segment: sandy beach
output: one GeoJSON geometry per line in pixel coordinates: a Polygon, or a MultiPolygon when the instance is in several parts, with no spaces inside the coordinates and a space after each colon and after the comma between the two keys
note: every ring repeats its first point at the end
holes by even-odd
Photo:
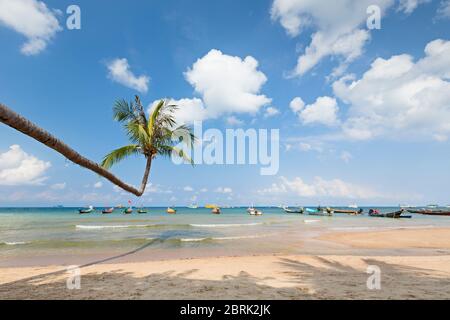
{"type": "Polygon", "coordinates": [[[358,249],[386,249],[386,255],[272,255],[198,258],[194,259],[176,259],[157,261],[131,262],[124,259],[81,267],[81,289],[67,290],[66,283],[68,277],[67,266],[57,265],[0,269],[0,299],[450,299],[450,229],[444,228],[377,231],[373,232],[335,232],[322,235],[319,239],[358,249]],[[368,290],[366,283],[369,276],[367,266],[377,266],[381,273],[381,290],[368,290]],[[419,255],[401,255],[404,248],[423,249],[419,255]]]}

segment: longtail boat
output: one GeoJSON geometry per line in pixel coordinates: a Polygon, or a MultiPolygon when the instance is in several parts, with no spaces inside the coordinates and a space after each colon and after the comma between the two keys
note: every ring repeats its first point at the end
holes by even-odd
{"type": "Polygon", "coordinates": [[[287,213],[295,213],[302,214],[304,213],[304,209],[305,208],[301,207],[294,209],[290,209],[290,208],[285,206],[284,208],[283,206],[283,210],[287,213]]]}
{"type": "Polygon", "coordinates": [[[87,209],[82,209],[78,210],[79,212],[79,214],[86,214],[90,213],[94,211],[94,207],[93,206],[89,206],[89,208],[87,209]]]}
{"type": "Polygon", "coordinates": [[[403,209],[393,212],[381,214],[378,210],[370,209],[369,212],[369,216],[374,217],[394,218],[411,218],[411,216],[402,216],[402,212],[403,214],[405,210],[403,209]]]}
{"type": "Polygon", "coordinates": [[[176,214],[176,210],[172,208],[168,207],[166,211],[168,214],[176,214]]]}
{"type": "Polygon", "coordinates": [[[115,208],[110,207],[112,208],[102,210],[102,214],[109,214],[113,213],[114,209],[115,208]]]}
{"type": "Polygon", "coordinates": [[[425,209],[421,209],[419,210],[408,210],[408,212],[413,213],[426,215],[437,216],[450,216],[450,211],[438,210],[431,210],[425,209]]]}
{"type": "Polygon", "coordinates": [[[309,215],[322,216],[332,216],[334,212],[332,209],[328,208],[323,208],[319,207],[315,209],[307,208],[306,209],[306,213],[307,211],[309,215]]]}
{"type": "Polygon", "coordinates": [[[131,214],[133,211],[134,210],[130,207],[126,209],[122,212],[125,214],[131,214]]]}
{"type": "Polygon", "coordinates": [[[355,210],[338,209],[331,209],[335,212],[333,213],[341,213],[354,215],[358,215],[363,213],[363,209],[355,210]]]}
{"type": "Polygon", "coordinates": [[[212,209],[211,212],[213,214],[221,214],[221,209],[218,207],[216,207],[212,209]]]}

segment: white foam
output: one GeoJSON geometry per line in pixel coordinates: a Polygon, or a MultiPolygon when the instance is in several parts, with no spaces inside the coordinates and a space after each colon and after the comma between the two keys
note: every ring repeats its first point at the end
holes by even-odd
{"type": "Polygon", "coordinates": [[[130,228],[144,228],[148,227],[157,226],[153,224],[146,224],[144,225],[76,225],[76,228],[79,229],[89,229],[94,230],[107,229],[111,229],[130,228]]]}
{"type": "Polygon", "coordinates": [[[306,224],[317,223],[321,221],[322,220],[304,220],[302,221],[306,224]]]}
{"type": "Polygon", "coordinates": [[[29,243],[27,242],[20,241],[16,242],[4,242],[5,245],[23,245],[29,243]]]}
{"type": "Polygon", "coordinates": [[[185,242],[196,242],[203,241],[209,238],[181,238],[180,241],[185,242]]]}

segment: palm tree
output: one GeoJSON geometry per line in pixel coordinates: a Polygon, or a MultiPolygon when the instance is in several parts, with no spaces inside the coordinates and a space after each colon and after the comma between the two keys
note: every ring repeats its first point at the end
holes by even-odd
{"type": "Polygon", "coordinates": [[[193,163],[189,156],[182,149],[175,146],[180,143],[192,149],[194,143],[196,139],[190,128],[184,125],[177,126],[174,117],[174,113],[178,106],[167,103],[164,99],[158,102],[147,118],[142,106],[139,96],[135,96],[135,102],[128,102],[124,100],[117,100],[113,109],[115,120],[124,124],[125,129],[130,140],[131,144],[119,148],[111,152],[105,156],[101,164],[102,168],[109,169],[117,163],[131,155],[141,155],[145,157],[146,161],[146,166],[139,193],[142,195],[146,187],[153,159],[158,155],[167,156],[176,155],[188,162],[193,163]]]}
{"type": "Polygon", "coordinates": [[[4,105],[0,103],[0,122],[5,124],[40,142],[59,153],[69,160],[100,175],[124,190],[140,197],[145,191],[152,161],[157,154],[168,156],[173,152],[191,162],[184,152],[175,147],[174,143],[169,137],[169,133],[179,137],[188,145],[192,147],[195,138],[187,126],[176,127],[173,115],[177,107],[161,100],[153,110],[148,120],[147,120],[138,96],[133,103],[128,104],[123,101],[116,102],[114,109],[114,115],[117,120],[125,123],[130,138],[134,143],[135,147],[125,146],[122,151],[115,151],[105,157],[102,166],[83,156],[48,132],[4,105]],[[147,165],[141,186],[139,190],[121,180],[106,169],[131,154],[143,154],[147,159],[147,165]]]}

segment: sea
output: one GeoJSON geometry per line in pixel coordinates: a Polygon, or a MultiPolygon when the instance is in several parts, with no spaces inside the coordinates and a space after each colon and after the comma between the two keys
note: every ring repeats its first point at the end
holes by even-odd
{"type": "MultiPolygon", "coordinates": [[[[262,216],[250,216],[244,207],[224,208],[220,215],[211,214],[211,210],[204,208],[195,209],[179,207],[176,214],[167,215],[165,207],[149,207],[147,214],[138,214],[136,208],[132,214],[125,215],[122,209],[117,209],[111,214],[101,214],[101,208],[91,213],[80,215],[77,208],[54,208],[0,208],[0,266],[16,266],[62,264],[74,264],[78,265],[100,261],[139,261],[173,259],[185,259],[214,256],[233,256],[279,254],[378,254],[377,250],[363,252],[341,245],[322,241],[318,238],[323,234],[331,232],[367,232],[381,230],[450,227],[450,217],[440,216],[428,216],[404,213],[413,216],[409,219],[400,219],[369,217],[367,213],[369,208],[364,208],[364,214],[357,216],[338,214],[331,216],[316,216],[305,214],[285,213],[283,209],[275,207],[261,207],[262,216]]],[[[379,208],[380,213],[398,211],[398,207],[379,208]]],[[[391,254],[412,254],[407,250],[402,250],[391,254]]]]}

